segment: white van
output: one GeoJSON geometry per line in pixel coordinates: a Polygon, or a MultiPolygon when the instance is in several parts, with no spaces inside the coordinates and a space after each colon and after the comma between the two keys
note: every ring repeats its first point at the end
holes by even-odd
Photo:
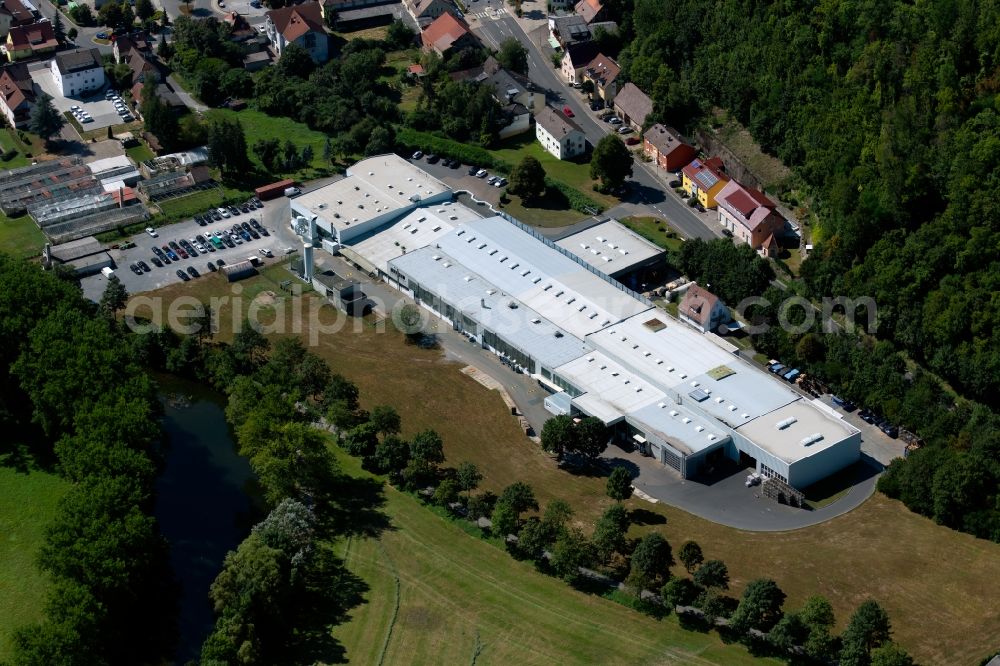
{"type": "Polygon", "coordinates": [[[297,187],[289,187],[284,190],[284,195],[289,198],[297,196],[301,194],[301,190],[297,187]]]}
{"type": "Polygon", "coordinates": [[[107,278],[110,278],[113,274],[114,276],[114,270],[109,267],[105,267],[101,269],[101,273],[107,278]]]}

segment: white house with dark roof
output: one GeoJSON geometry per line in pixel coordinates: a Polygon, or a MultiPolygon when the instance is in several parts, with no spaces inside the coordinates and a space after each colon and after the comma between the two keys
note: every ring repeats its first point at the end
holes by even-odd
{"type": "Polygon", "coordinates": [[[105,76],[102,58],[99,51],[95,48],[79,49],[59,53],[52,59],[50,68],[53,79],[62,97],[71,97],[102,88],[105,83],[105,76]]]}
{"type": "Polygon", "coordinates": [[[586,138],[583,132],[575,122],[550,107],[546,107],[536,115],[536,137],[542,145],[546,151],[560,159],[568,159],[583,154],[586,150],[586,138]]]}
{"type": "Polygon", "coordinates": [[[679,304],[678,313],[680,319],[702,332],[716,331],[718,327],[730,321],[731,317],[728,309],[719,297],[698,285],[694,284],[687,289],[679,304]]]}

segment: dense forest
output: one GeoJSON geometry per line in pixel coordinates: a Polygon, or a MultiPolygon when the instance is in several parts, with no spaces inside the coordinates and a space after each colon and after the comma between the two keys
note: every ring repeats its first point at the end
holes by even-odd
{"type": "MultiPolygon", "coordinates": [[[[794,168],[796,187],[808,193],[816,218],[810,228],[815,250],[802,266],[805,292],[814,300],[826,296],[873,297],[878,306],[877,339],[824,331],[817,324],[805,333],[791,335],[775,327],[753,339],[758,350],[796,363],[851,398],[919,434],[928,445],[891,467],[879,488],[936,521],[1000,541],[1000,444],[996,411],[1000,379],[1000,216],[994,203],[1000,191],[1000,7],[975,0],[937,0],[921,3],[873,0],[817,0],[802,2],[612,0],[610,7],[627,32],[621,60],[628,77],[653,96],[655,118],[690,130],[720,106],[747,127],[763,148],[794,168]]],[[[776,307],[761,307],[750,313],[760,322],[775,322],[776,307]]],[[[776,304],[786,295],[773,288],[763,294],[776,304]]]]}

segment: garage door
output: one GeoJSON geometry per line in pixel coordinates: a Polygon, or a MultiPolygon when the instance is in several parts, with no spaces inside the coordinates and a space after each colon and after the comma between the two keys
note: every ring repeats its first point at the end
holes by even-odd
{"type": "Polygon", "coordinates": [[[674,469],[679,472],[681,471],[681,458],[677,455],[665,448],[661,448],[661,460],[663,464],[674,469]]]}

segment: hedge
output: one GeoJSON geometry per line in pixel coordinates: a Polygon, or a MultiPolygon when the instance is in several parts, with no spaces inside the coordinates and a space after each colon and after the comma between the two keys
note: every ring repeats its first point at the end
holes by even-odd
{"type": "MultiPolygon", "coordinates": [[[[397,146],[407,151],[418,150],[457,160],[467,164],[490,168],[502,174],[509,175],[512,169],[512,165],[494,156],[488,150],[406,127],[398,127],[396,133],[397,146]]],[[[556,190],[566,197],[572,209],[587,214],[596,214],[603,210],[602,206],[576,189],[560,181],[546,177],[546,187],[556,190]]]]}

